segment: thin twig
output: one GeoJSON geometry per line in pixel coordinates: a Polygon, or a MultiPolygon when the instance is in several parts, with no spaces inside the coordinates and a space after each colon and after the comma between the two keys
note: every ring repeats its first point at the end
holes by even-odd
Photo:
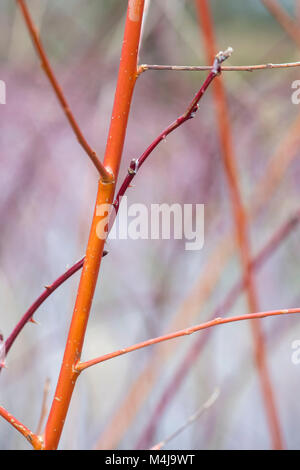
{"type": "MultiPolygon", "coordinates": [[[[221,66],[221,72],[234,71],[236,72],[241,71],[253,72],[254,71],[265,70],[286,68],[299,67],[300,65],[300,61],[298,62],[283,63],[275,64],[271,63],[254,65],[236,66],[221,66]]],[[[176,65],[155,65],[143,64],[138,67],[138,73],[139,75],[144,72],[149,70],[164,71],[207,71],[212,70],[212,66],[205,65],[201,66],[190,66],[182,65],[184,66],[176,65]]]]}
{"type": "Polygon", "coordinates": [[[16,0],[19,6],[27,26],[28,30],[37,53],[41,61],[41,64],[48,78],[66,116],[80,144],[87,154],[97,169],[103,180],[107,182],[111,181],[113,177],[110,171],[104,167],[96,153],[89,145],[82,132],[70,108],[62,89],[59,84],[56,78],[49,61],[39,37],[39,34],[24,0],[16,0]]]}
{"type": "Polygon", "coordinates": [[[43,447],[43,441],[41,437],[31,431],[18,420],[10,413],[4,408],[0,405],[0,415],[17,430],[23,435],[36,450],[41,450],[43,447]]]}
{"type": "Polygon", "coordinates": [[[247,320],[261,319],[266,317],[300,313],[300,308],[295,308],[291,309],[285,309],[254,313],[247,314],[239,316],[224,318],[219,317],[204,323],[203,323],[187,328],[141,342],[125,348],[109,353],[88,361],[82,362],[78,362],[74,368],[79,372],[80,372],[92,366],[134,351],[156,344],[184,336],[190,335],[196,332],[219,325],[236,322],[247,320]]]}
{"type": "Polygon", "coordinates": [[[6,340],[5,345],[6,355],[7,355],[12,345],[20,333],[23,328],[31,319],[36,311],[40,306],[57,288],[77,271],[82,268],[83,263],[83,259],[82,259],[76,263],[50,285],[45,287],[45,289],[43,292],[35,301],[25,313],[22,317],[6,340]]]}
{"type": "Polygon", "coordinates": [[[203,415],[203,413],[209,409],[217,400],[220,394],[220,389],[216,388],[206,402],[194,413],[189,417],[187,421],[171,434],[166,438],[162,441],[161,441],[149,450],[161,450],[168,443],[176,437],[181,433],[188,427],[203,415]]]}
{"type": "Polygon", "coordinates": [[[36,433],[38,435],[42,434],[42,430],[44,421],[47,415],[48,410],[47,403],[48,398],[50,390],[50,380],[48,377],[45,382],[44,387],[43,394],[41,411],[39,420],[36,433]]]}
{"type": "MultiPolygon", "coordinates": [[[[249,312],[260,311],[256,287],[251,265],[251,245],[249,239],[249,228],[246,210],[243,203],[237,166],[237,160],[235,153],[225,88],[222,80],[219,80],[215,85],[213,92],[216,108],[217,122],[219,131],[221,147],[221,152],[232,208],[233,221],[235,226],[237,247],[239,255],[244,278],[246,282],[246,290],[249,312]]],[[[256,362],[260,383],[273,448],[278,449],[283,448],[283,444],[282,433],[275,398],[275,396],[267,363],[263,334],[259,320],[258,322],[251,322],[251,326],[254,345],[254,358],[256,362]]],[[[209,61],[217,49],[215,37],[213,21],[208,0],[196,0],[199,23],[203,36],[207,58],[209,61]]]]}
{"type": "MultiPolygon", "coordinates": [[[[48,297],[61,285],[74,274],[82,268],[84,261],[84,257],[72,266],[64,273],[60,276],[50,285],[45,286],[45,289],[24,314],[8,337],[5,342],[5,355],[6,357],[11,347],[26,324],[32,319],[34,314],[37,310],[48,297]]],[[[104,251],[102,256],[106,256],[108,252],[104,251]]],[[[0,361],[0,372],[3,365],[0,361]]]]}
{"type": "Polygon", "coordinates": [[[132,160],[128,169],[128,173],[125,178],[114,201],[114,206],[116,210],[119,206],[120,200],[125,193],[136,174],[142,165],[160,142],[164,141],[167,136],[187,121],[195,116],[198,109],[198,104],[207,89],[212,82],[221,72],[221,65],[225,60],[229,58],[232,53],[232,49],[230,46],[225,52],[220,51],[215,57],[214,62],[206,79],[201,87],[189,105],[184,113],[159,134],[157,138],[153,141],[139,158],[132,160]]]}

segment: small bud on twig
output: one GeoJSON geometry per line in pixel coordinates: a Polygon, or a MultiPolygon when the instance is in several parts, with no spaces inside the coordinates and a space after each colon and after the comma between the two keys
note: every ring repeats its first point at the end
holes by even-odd
{"type": "Polygon", "coordinates": [[[216,74],[216,75],[220,74],[221,70],[221,64],[231,56],[233,52],[233,48],[232,47],[228,47],[225,51],[220,51],[215,57],[214,63],[213,65],[212,72],[216,74]]]}

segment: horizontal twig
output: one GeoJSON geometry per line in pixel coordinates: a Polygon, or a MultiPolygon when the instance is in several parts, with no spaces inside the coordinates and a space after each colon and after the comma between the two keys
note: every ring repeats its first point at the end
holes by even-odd
{"type": "MultiPolygon", "coordinates": [[[[251,72],[260,70],[275,69],[296,67],[300,67],[300,61],[296,62],[285,63],[275,64],[271,63],[255,65],[235,66],[221,66],[221,72],[232,71],[244,71],[251,72]]],[[[157,70],[164,71],[162,70],[177,71],[207,71],[212,70],[212,66],[206,66],[208,65],[200,66],[190,66],[182,65],[184,66],[176,65],[153,65],[143,64],[138,67],[138,73],[139,75],[144,72],[150,70],[157,70]]]]}
{"type": "Polygon", "coordinates": [[[36,450],[41,450],[43,447],[43,442],[42,437],[35,434],[31,431],[18,420],[10,413],[4,408],[0,405],[0,415],[17,430],[25,437],[36,450]]]}
{"type": "Polygon", "coordinates": [[[165,439],[152,447],[150,450],[160,450],[168,444],[172,440],[185,430],[189,426],[202,416],[202,414],[212,406],[218,398],[220,394],[220,389],[216,388],[212,394],[204,404],[194,413],[189,417],[187,421],[165,439]]]}
{"type": "Polygon", "coordinates": [[[262,312],[247,314],[246,315],[224,318],[219,317],[207,322],[202,323],[198,325],[174,332],[138,343],[126,348],[121,349],[88,361],[80,362],[76,365],[76,370],[80,372],[92,366],[111,359],[149,346],[180,337],[190,335],[196,332],[219,325],[247,320],[252,320],[281,315],[293,314],[300,313],[300,308],[295,308],[291,309],[285,309],[262,312]]]}
{"type": "Polygon", "coordinates": [[[25,313],[15,327],[12,332],[8,337],[5,342],[5,351],[7,355],[12,345],[19,334],[23,328],[32,318],[35,312],[39,307],[57,288],[77,271],[82,268],[84,259],[82,259],[76,263],[50,285],[45,287],[45,289],[43,292],[30,307],[25,313]]]}
{"type": "MultiPolygon", "coordinates": [[[[50,285],[45,286],[45,289],[42,293],[29,308],[22,317],[17,324],[11,333],[7,338],[5,342],[5,356],[7,355],[12,345],[24,327],[28,322],[32,320],[33,316],[36,311],[47,298],[62,284],[74,274],[82,268],[84,260],[83,258],[77,262],[50,285]]],[[[108,252],[104,251],[102,256],[106,256],[108,252]]],[[[0,362],[0,371],[3,366],[0,362]]]]}

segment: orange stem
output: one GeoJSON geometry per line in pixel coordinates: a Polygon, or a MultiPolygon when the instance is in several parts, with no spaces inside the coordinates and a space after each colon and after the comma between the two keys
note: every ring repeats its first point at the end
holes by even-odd
{"type": "MultiPolygon", "coordinates": [[[[245,281],[249,311],[259,311],[258,304],[251,266],[251,257],[246,214],[242,201],[239,186],[238,176],[235,159],[225,90],[221,76],[218,81],[215,81],[214,94],[221,145],[221,150],[227,178],[233,210],[238,247],[245,281]]],[[[272,387],[268,371],[262,330],[260,322],[251,322],[255,351],[255,358],[259,374],[262,391],[273,447],[280,450],[283,446],[280,426],[272,387]]],[[[199,23],[202,27],[206,51],[208,60],[211,60],[217,50],[211,14],[207,0],[196,0],[199,23]]]]}
{"type": "Polygon", "coordinates": [[[219,317],[207,322],[167,334],[159,337],[153,338],[113,352],[85,362],[78,362],[75,368],[79,372],[92,366],[134,351],[156,344],[174,339],[180,337],[190,335],[194,333],[214,326],[219,325],[247,320],[259,319],[274,316],[300,313],[300,308],[294,308],[292,309],[278,310],[247,314],[239,316],[224,318],[219,317]]]}
{"type": "Polygon", "coordinates": [[[4,408],[0,405],[0,415],[17,430],[28,440],[35,450],[41,450],[43,447],[43,441],[40,435],[35,434],[31,431],[18,420],[4,408]]]}
{"type": "Polygon", "coordinates": [[[295,0],[295,13],[297,24],[299,24],[300,22],[300,4],[298,0],[295,0]]]}
{"type": "Polygon", "coordinates": [[[90,147],[83,134],[72,112],[61,88],[56,78],[39,37],[39,34],[24,0],[16,0],[19,6],[27,26],[31,38],[41,62],[41,64],[49,80],[65,114],[80,144],[83,148],[97,169],[104,181],[110,181],[111,176],[99,159],[95,151],[90,147]]]}
{"type": "Polygon", "coordinates": [[[276,0],[260,0],[268,10],[282,27],[291,39],[296,43],[299,48],[300,46],[300,29],[297,23],[285,10],[276,0]]]}
{"type": "Polygon", "coordinates": [[[97,216],[97,207],[103,204],[112,204],[115,190],[115,182],[117,178],[123,147],[133,91],[137,75],[137,60],[144,4],[144,0],[129,0],[126,21],[119,73],[114,104],[104,160],[104,166],[110,170],[114,176],[114,181],[105,182],[100,180],[93,219],[77,296],[61,369],[56,390],[45,431],[45,449],[57,449],[63,427],[78,374],[75,365],[80,359],[86,329],[95,288],[98,276],[108,226],[99,233],[99,227],[106,215],[97,216]]]}

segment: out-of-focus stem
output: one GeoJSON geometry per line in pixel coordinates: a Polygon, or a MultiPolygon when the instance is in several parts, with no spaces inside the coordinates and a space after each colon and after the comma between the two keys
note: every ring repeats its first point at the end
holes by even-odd
{"type": "Polygon", "coordinates": [[[216,388],[212,394],[205,403],[201,406],[199,410],[189,417],[187,421],[182,425],[166,438],[153,446],[150,450],[161,450],[168,443],[173,439],[183,432],[186,428],[192,424],[201,417],[203,413],[209,409],[215,402],[218,399],[220,392],[219,388],[216,388]]]}
{"type": "MultiPolygon", "coordinates": [[[[48,297],[61,285],[74,274],[82,268],[84,261],[84,257],[72,266],[64,273],[55,280],[52,284],[45,286],[45,289],[29,308],[21,318],[11,333],[7,338],[5,342],[5,355],[6,357],[11,347],[24,327],[32,318],[34,314],[37,310],[48,297]]],[[[108,252],[104,250],[102,256],[106,256],[108,252]]],[[[0,363],[0,372],[2,367],[0,363]]]]}
{"type": "Polygon", "coordinates": [[[22,317],[6,340],[5,345],[6,355],[7,355],[12,345],[20,333],[23,328],[32,318],[35,312],[44,301],[63,283],[82,267],[83,265],[84,258],[76,263],[50,285],[45,287],[45,289],[43,292],[35,301],[25,313],[22,317]]]}
{"type": "MultiPolygon", "coordinates": [[[[238,175],[236,167],[236,162],[232,140],[232,135],[224,85],[221,79],[215,83],[214,94],[217,116],[217,120],[221,144],[221,149],[229,190],[233,211],[237,242],[243,270],[243,274],[246,284],[246,289],[249,311],[254,312],[259,310],[258,303],[251,265],[251,254],[248,234],[247,219],[240,192],[238,175]]],[[[255,359],[259,375],[266,413],[273,447],[277,449],[283,448],[282,438],[279,420],[273,391],[267,365],[263,335],[260,323],[254,320],[251,324],[254,342],[255,353],[255,359]]],[[[203,33],[205,48],[208,60],[215,55],[216,46],[212,18],[207,0],[196,0],[198,17],[203,33]]]]}
{"type": "Polygon", "coordinates": [[[88,320],[99,271],[107,230],[107,226],[98,229],[106,218],[107,214],[98,212],[98,207],[102,208],[104,204],[111,205],[113,201],[115,186],[121,159],[132,96],[133,91],[137,76],[137,61],[144,4],[144,0],[129,0],[128,5],[123,44],[118,78],[110,127],[104,160],[104,166],[110,170],[114,177],[114,181],[107,182],[99,181],[98,191],[93,219],[82,272],[72,319],[67,341],[62,365],[55,393],[45,431],[45,448],[50,450],[57,448],[78,374],[75,365],[80,359],[88,320]]]}
{"type": "MultiPolygon", "coordinates": [[[[276,0],[260,0],[268,10],[278,22],[282,27],[291,39],[296,43],[299,48],[300,46],[300,29],[297,23],[286,11],[276,0]]],[[[297,0],[298,4],[300,2],[297,0]]]]}
{"type": "Polygon", "coordinates": [[[45,382],[43,393],[42,403],[40,416],[36,432],[38,435],[42,434],[42,430],[45,419],[46,419],[48,410],[47,403],[48,398],[50,390],[50,380],[48,377],[45,382]]]}

